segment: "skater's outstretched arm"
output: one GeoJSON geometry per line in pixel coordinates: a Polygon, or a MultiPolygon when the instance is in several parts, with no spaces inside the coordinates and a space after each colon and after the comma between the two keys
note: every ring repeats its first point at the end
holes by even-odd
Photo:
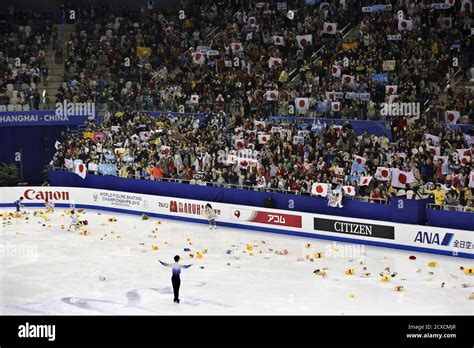
{"type": "Polygon", "coordinates": [[[187,265],[182,265],[182,267],[186,269],[192,266],[194,264],[191,264],[187,265]]]}
{"type": "Polygon", "coordinates": [[[171,264],[167,264],[167,263],[160,261],[162,260],[157,260],[164,266],[167,267],[172,267],[172,265],[171,264]]]}

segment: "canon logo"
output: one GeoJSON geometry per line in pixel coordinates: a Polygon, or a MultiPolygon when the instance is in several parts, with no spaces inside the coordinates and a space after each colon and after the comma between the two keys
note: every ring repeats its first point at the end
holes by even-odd
{"type": "Polygon", "coordinates": [[[59,200],[68,201],[69,199],[69,192],[63,191],[38,191],[38,192],[32,189],[29,189],[24,192],[24,195],[25,199],[30,200],[46,200],[44,199],[53,200],[59,200]]]}

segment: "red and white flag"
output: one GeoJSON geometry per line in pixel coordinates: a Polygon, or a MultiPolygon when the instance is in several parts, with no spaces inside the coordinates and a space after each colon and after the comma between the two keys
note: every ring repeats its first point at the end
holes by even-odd
{"type": "Polygon", "coordinates": [[[266,100],[270,101],[274,101],[278,99],[279,95],[279,92],[276,90],[270,90],[265,93],[266,99],[266,100]]]}
{"type": "Polygon", "coordinates": [[[450,17],[439,17],[438,21],[441,28],[443,29],[447,28],[451,28],[452,26],[452,18],[450,17]]]}
{"type": "Polygon", "coordinates": [[[406,188],[406,185],[415,181],[414,175],[412,171],[408,172],[402,171],[398,169],[393,169],[392,172],[392,177],[391,184],[393,187],[402,188],[406,188]]]}
{"type": "Polygon", "coordinates": [[[371,176],[362,176],[361,178],[360,176],[359,182],[359,186],[368,186],[371,181],[373,177],[371,176]]]}
{"type": "Polygon", "coordinates": [[[470,173],[469,178],[469,182],[468,186],[471,188],[474,188],[474,171],[473,169],[470,173]]]}
{"type": "Polygon", "coordinates": [[[254,125],[257,129],[262,130],[266,127],[266,122],[264,121],[254,120],[254,125]]]}
{"type": "Polygon", "coordinates": [[[355,196],[356,192],[355,188],[352,186],[342,186],[342,188],[345,194],[351,196],[355,196]]]}
{"type": "Polygon", "coordinates": [[[85,178],[87,174],[87,170],[85,164],[81,163],[77,163],[74,169],[74,173],[81,177],[82,179],[86,179],[85,178]]]}
{"type": "Polygon", "coordinates": [[[195,94],[193,95],[191,95],[190,102],[193,104],[198,104],[199,102],[199,96],[195,94]]]}
{"type": "Polygon", "coordinates": [[[399,95],[397,94],[391,94],[393,95],[389,95],[388,102],[389,104],[398,103],[399,101],[399,95]]]}
{"type": "Polygon", "coordinates": [[[339,66],[333,65],[331,69],[332,76],[335,77],[340,77],[341,75],[341,67],[339,66]]]}
{"type": "Polygon", "coordinates": [[[440,156],[440,147],[438,146],[434,146],[426,145],[427,150],[434,156],[440,156]]]}
{"type": "Polygon", "coordinates": [[[234,144],[235,148],[239,149],[240,148],[245,148],[245,140],[243,139],[236,139],[234,142],[234,144]]]}
{"type": "Polygon", "coordinates": [[[460,12],[472,12],[472,1],[470,0],[463,0],[461,6],[461,8],[460,12]]]}
{"type": "Polygon", "coordinates": [[[284,37],[282,36],[273,36],[273,41],[275,46],[284,46],[285,44],[284,37]]]}
{"type": "Polygon", "coordinates": [[[367,159],[361,156],[355,155],[354,156],[354,161],[360,165],[364,166],[367,160],[367,159]]]}
{"type": "Polygon", "coordinates": [[[329,185],[325,183],[313,183],[312,188],[312,194],[319,196],[326,197],[328,192],[328,187],[329,185]]]}
{"type": "Polygon", "coordinates": [[[257,133],[257,130],[247,130],[246,133],[248,136],[253,138],[256,137],[257,133]]]}
{"type": "Polygon", "coordinates": [[[198,52],[194,52],[193,55],[193,62],[200,65],[204,64],[205,60],[205,56],[202,53],[198,52]]]}
{"type": "Polygon", "coordinates": [[[398,31],[407,30],[411,31],[413,28],[413,22],[412,20],[400,19],[398,21],[398,31]]]}
{"type": "Polygon", "coordinates": [[[433,162],[436,163],[437,163],[438,160],[441,160],[445,165],[448,161],[448,157],[446,156],[434,156],[433,158],[433,162]]]}
{"type": "Polygon", "coordinates": [[[342,75],[342,83],[348,84],[352,84],[355,83],[355,77],[351,75],[342,75]]]}
{"type": "Polygon", "coordinates": [[[384,167],[377,167],[376,173],[374,175],[375,179],[379,181],[389,181],[390,179],[390,168],[384,167]]]}
{"type": "Polygon", "coordinates": [[[336,112],[340,111],[341,109],[341,102],[331,102],[331,111],[336,112]]]}
{"type": "Polygon", "coordinates": [[[459,156],[471,156],[471,150],[469,149],[456,149],[457,152],[459,156]]]}
{"type": "Polygon", "coordinates": [[[259,144],[265,144],[270,140],[271,136],[270,134],[262,134],[258,135],[258,140],[259,144]]]}
{"type": "Polygon", "coordinates": [[[256,18],[254,17],[249,17],[248,22],[249,25],[254,26],[256,25],[256,18]]]}
{"type": "Polygon", "coordinates": [[[282,60],[283,59],[279,58],[270,57],[268,63],[270,69],[274,67],[276,68],[280,68],[282,65],[282,60]]]}
{"type": "Polygon", "coordinates": [[[456,124],[458,120],[460,117],[460,113],[459,111],[451,110],[447,110],[445,113],[446,124],[447,123],[452,124],[456,124]]]}
{"type": "Polygon", "coordinates": [[[324,22],[323,27],[323,33],[328,34],[336,34],[337,30],[337,23],[324,22]]]}
{"type": "Polygon", "coordinates": [[[299,110],[308,110],[309,108],[309,98],[295,98],[295,107],[299,110]]]}
{"type": "Polygon", "coordinates": [[[297,35],[296,37],[298,44],[298,45],[301,49],[305,49],[307,46],[312,44],[312,35],[310,34],[306,35],[297,35]]]}
{"type": "Polygon", "coordinates": [[[455,0],[446,0],[445,3],[450,6],[453,6],[455,4],[455,0]]]}
{"type": "Polygon", "coordinates": [[[396,85],[386,85],[385,88],[386,94],[396,94],[398,90],[398,86],[396,85]]]}
{"type": "Polygon", "coordinates": [[[460,156],[459,158],[459,162],[462,166],[466,166],[470,164],[471,162],[471,157],[469,156],[460,156]]]}
{"type": "Polygon", "coordinates": [[[239,52],[243,51],[243,47],[241,43],[239,42],[233,42],[235,43],[231,43],[231,49],[233,53],[239,52]]]}

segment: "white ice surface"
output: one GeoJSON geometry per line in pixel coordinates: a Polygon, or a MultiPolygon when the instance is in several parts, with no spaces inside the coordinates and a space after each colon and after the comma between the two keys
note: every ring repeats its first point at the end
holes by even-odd
{"type": "MultiPolygon", "coordinates": [[[[61,224],[68,224],[69,218],[62,215],[65,209],[57,209],[47,222],[32,214],[34,209],[27,209],[29,220],[12,218],[12,225],[2,224],[0,228],[0,314],[65,314],[88,315],[113,314],[147,315],[218,314],[290,314],[294,315],[341,314],[473,314],[474,301],[467,299],[473,290],[474,276],[465,275],[458,267],[474,267],[472,260],[419,253],[398,251],[383,248],[356,246],[314,239],[220,227],[210,231],[206,225],[151,218],[143,222],[140,216],[110,213],[88,210],[80,217],[89,221],[87,229],[92,234],[85,236],[61,228],[61,224]],[[174,304],[170,279],[171,270],[160,265],[158,259],[171,263],[175,254],[182,255],[182,263],[193,263],[192,267],[182,271],[181,304],[174,304]],[[387,267],[399,274],[390,282],[381,282],[378,275],[387,267]],[[313,252],[323,252],[323,259],[297,261],[297,258],[313,252]],[[189,253],[182,250],[188,246],[196,256],[196,250],[208,249],[202,259],[190,258],[189,253]],[[328,267],[328,277],[314,276],[313,270],[328,267]],[[284,256],[269,252],[268,247],[277,250],[288,249],[289,254],[284,256]],[[250,256],[245,244],[258,245],[250,256]],[[348,277],[343,271],[353,267],[357,273],[348,277]],[[371,277],[361,278],[362,267],[366,267],[371,277]],[[346,254],[330,257],[335,247],[346,254]],[[236,253],[232,245],[240,245],[239,259],[235,259],[236,253]],[[393,290],[396,285],[404,285],[404,293],[393,290]],[[427,267],[428,261],[438,261],[437,267],[427,267]],[[117,222],[106,221],[112,216],[117,218],[117,222]],[[416,255],[417,260],[409,260],[409,255],[416,255]],[[153,251],[151,245],[157,245],[159,250],[153,251]],[[229,249],[233,252],[229,256],[225,251],[229,249]],[[310,249],[304,246],[311,242],[310,249]]],[[[0,213],[12,212],[11,209],[2,208],[0,213]]]]}

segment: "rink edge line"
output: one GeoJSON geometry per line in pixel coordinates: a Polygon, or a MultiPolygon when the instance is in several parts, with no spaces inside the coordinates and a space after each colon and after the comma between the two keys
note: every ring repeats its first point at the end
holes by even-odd
{"type": "MultiPolygon", "coordinates": [[[[317,239],[336,241],[355,244],[361,244],[378,247],[408,251],[413,251],[432,254],[436,254],[453,257],[474,259],[474,255],[462,252],[455,256],[449,251],[403,245],[399,244],[394,244],[341,237],[323,235],[315,233],[289,231],[274,229],[266,227],[252,226],[242,224],[225,222],[218,222],[217,225],[226,227],[265,232],[317,239]]],[[[107,211],[135,215],[143,215],[145,212],[140,212],[126,209],[105,207],[85,204],[75,204],[75,208],[78,208],[107,211]]],[[[145,214],[152,217],[196,223],[204,224],[208,224],[208,220],[162,214],[146,212],[145,214]]],[[[44,207],[44,203],[24,203],[26,207],[44,207]]],[[[71,204],[65,203],[58,203],[54,206],[69,208],[71,204]]],[[[14,207],[13,203],[0,203],[0,207],[14,207]]]]}

